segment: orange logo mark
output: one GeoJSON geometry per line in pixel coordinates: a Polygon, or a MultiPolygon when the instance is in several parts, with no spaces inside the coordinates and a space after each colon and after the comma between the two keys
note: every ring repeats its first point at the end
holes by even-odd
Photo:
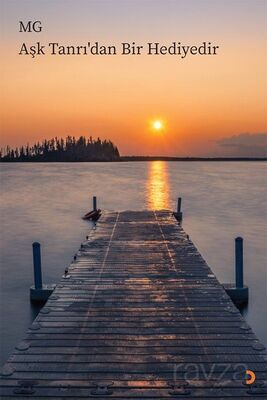
{"type": "Polygon", "coordinates": [[[249,385],[254,383],[256,379],[256,376],[254,372],[250,370],[246,370],[246,384],[248,384],[249,385]]]}

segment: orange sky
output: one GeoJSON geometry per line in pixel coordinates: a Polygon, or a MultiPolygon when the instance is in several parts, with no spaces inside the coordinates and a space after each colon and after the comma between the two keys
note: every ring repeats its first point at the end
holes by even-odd
{"type": "Polygon", "coordinates": [[[47,2],[42,6],[30,1],[26,7],[20,9],[21,2],[3,2],[4,27],[1,35],[4,41],[1,77],[1,144],[21,145],[57,135],[90,135],[113,139],[122,154],[165,155],[212,155],[220,152],[216,140],[245,132],[255,133],[266,132],[267,87],[266,82],[266,37],[263,14],[266,9],[264,1],[218,1],[216,8],[209,2],[200,0],[197,7],[193,7],[193,2],[169,2],[169,8],[164,1],[155,1],[155,9],[148,10],[144,2],[139,2],[138,7],[125,9],[119,1],[113,15],[107,10],[108,2],[93,2],[91,11],[88,3],[81,0],[76,2],[47,2]],[[33,59],[28,56],[18,56],[18,52],[22,42],[33,43],[38,40],[46,44],[51,40],[69,44],[81,44],[97,40],[105,43],[118,45],[123,41],[132,40],[144,44],[150,41],[158,41],[167,45],[174,41],[181,41],[187,44],[195,44],[207,40],[220,45],[219,55],[212,57],[193,57],[182,60],[178,56],[140,57],[122,56],[99,57],[85,56],[45,56],[33,59]],[[18,21],[37,17],[42,20],[44,31],[40,33],[18,33],[18,21]],[[164,133],[157,134],[149,129],[149,119],[160,118],[165,121],[164,133]],[[118,27],[118,23],[128,17],[130,21],[118,27]],[[184,12],[188,23],[179,23],[184,12]],[[101,7],[105,14],[106,22],[101,19],[101,7]],[[177,20],[172,16],[177,11],[177,20]],[[61,14],[60,22],[55,18],[61,14]],[[88,19],[83,18],[86,10],[88,19]]]}

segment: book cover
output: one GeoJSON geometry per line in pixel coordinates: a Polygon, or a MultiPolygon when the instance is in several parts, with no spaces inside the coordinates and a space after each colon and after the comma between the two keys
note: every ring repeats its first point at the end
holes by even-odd
{"type": "Polygon", "coordinates": [[[138,399],[175,398],[254,398],[267,395],[265,347],[267,343],[266,318],[266,221],[267,93],[266,76],[267,4],[264,0],[1,0],[1,111],[0,162],[1,172],[1,287],[0,302],[1,324],[1,398],[134,398],[138,399]]]}

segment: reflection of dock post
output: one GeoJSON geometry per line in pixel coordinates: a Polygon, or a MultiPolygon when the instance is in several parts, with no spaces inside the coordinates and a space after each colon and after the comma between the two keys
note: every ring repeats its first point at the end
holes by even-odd
{"type": "Polygon", "coordinates": [[[243,285],[243,238],[238,236],[235,240],[235,285],[231,284],[225,284],[223,285],[227,293],[235,304],[240,305],[246,304],[248,301],[248,287],[243,285]]]}
{"type": "Polygon", "coordinates": [[[30,288],[30,297],[31,301],[36,302],[45,302],[53,291],[55,287],[55,285],[43,285],[42,282],[41,258],[41,248],[40,243],[36,242],[32,243],[33,256],[34,278],[34,284],[35,285],[30,288]]]}
{"type": "Polygon", "coordinates": [[[183,214],[181,210],[182,198],[180,197],[178,197],[177,202],[177,210],[178,211],[174,212],[174,215],[177,220],[177,221],[181,222],[183,218],[183,214]]]}
{"type": "Polygon", "coordinates": [[[95,196],[93,196],[93,211],[96,211],[97,209],[97,197],[95,196]]]}

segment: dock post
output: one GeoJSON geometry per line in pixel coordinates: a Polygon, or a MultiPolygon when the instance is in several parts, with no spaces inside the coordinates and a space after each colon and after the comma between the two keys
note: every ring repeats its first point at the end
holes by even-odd
{"type": "Polygon", "coordinates": [[[243,239],[242,237],[239,237],[235,238],[235,271],[236,287],[239,288],[243,288],[243,239]]]}
{"type": "Polygon", "coordinates": [[[248,287],[244,286],[243,279],[243,237],[236,237],[235,240],[235,284],[223,284],[225,290],[232,300],[236,305],[241,306],[247,304],[248,300],[248,287]]]}
{"type": "Polygon", "coordinates": [[[34,278],[35,288],[36,290],[41,289],[42,289],[42,279],[41,260],[41,252],[40,243],[36,242],[35,241],[32,245],[33,253],[33,260],[34,274],[34,278]]]}
{"type": "Polygon", "coordinates": [[[181,208],[182,198],[180,197],[178,197],[177,204],[177,213],[180,213],[181,212],[181,208]]]}
{"type": "Polygon", "coordinates": [[[44,303],[49,297],[50,295],[53,291],[56,285],[54,284],[47,285],[43,285],[42,281],[41,258],[41,248],[40,243],[36,242],[32,243],[33,256],[34,278],[34,286],[31,286],[30,291],[30,298],[32,302],[40,303],[44,303]]]}
{"type": "Polygon", "coordinates": [[[178,222],[181,222],[183,218],[183,214],[181,210],[182,198],[180,197],[178,197],[177,202],[177,211],[173,213],[174,216],[178,222]]]}
{"type": "Polygon", "coordinates": [[[97,209],[97,197],[95,196],[93,196],[93,211],[96,211],[97,209]]]}

